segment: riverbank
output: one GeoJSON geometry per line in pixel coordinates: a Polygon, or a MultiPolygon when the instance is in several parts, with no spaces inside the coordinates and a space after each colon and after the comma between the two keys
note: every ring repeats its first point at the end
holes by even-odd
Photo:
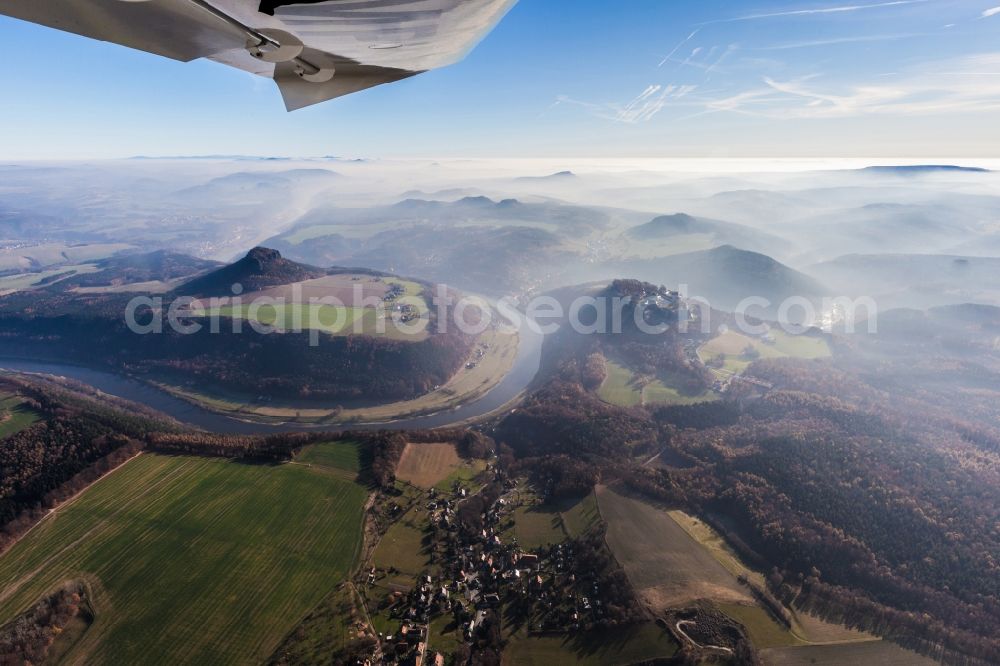
{"type": "Polygon", "coordinates": [[[66,363],[18,359],[0,359],[0,370],[46,374],[66,377],[89,385],[99,391],[148,406],[179,421],[210,432],[234,434],[272,433],[311,430],[432,429],[470,423],[497,413],[513,404],[535,377],[540,365],[543,335],[532,326],[524,325],[517,334],[516,357],[508,372],[478,398],[472,398],[456,406],[420,416],[403,417],[388,422],[347,424],[283,422],[262,423],[207,409],[192,401],[186,400],[138,379],[106,371],[66,363]]]}
{"type": "Polygon", "coordinates": [[[409,400],[355,408],[331,407],[319,407],[315,405],[276,404],[249,398],[211,394],[159,381],[149,381],[152,385],[171,395],[201,408],[243,421],[265,424],[292,424],[334,426],[353,426],[361,424],[390,424],[401,419],[409,419],[446,412],[483,397],[500,384],[513,368],[518,358],[520,337],[518,333],[491,329],[480,336],[470,356],[456,374],[445,384],[425,394],[409,400]]]}

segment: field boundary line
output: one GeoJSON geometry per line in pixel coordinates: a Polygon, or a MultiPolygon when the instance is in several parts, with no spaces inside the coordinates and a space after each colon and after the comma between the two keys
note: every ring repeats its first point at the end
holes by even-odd
{"type": "MultiPolygon", "coordinates": [[[[33,570],[23,575],[0,593],[0,603],[4,603],[20,591],[22,587],[53,561],[57,559],[64,553],[108,526],[112,519],[123,513],[126,509],[155,489],[168,482],[173,481],[175,477],[181,474],[182,468],[179,468],[173,472],[154,481],[136,495],[128,498],[126,502],[113,511],[111,515],[96,523],[71,543],[59,549],[59,551],[50,555],[33,570]]],[[[119,469],[140,455],[137,454],[98,479],[74,497],[74,500],[85,491],[91,489],[99,482],[107,478],[111,472],[119,469]]],[[[65,502],[59,507],[64,507],[69,502],[65,502]]]]}
{"type": "Polygon", "coordinates": [[[146,451],[140,450],[135,454],[100,476],[92,482],[65,500],[58,503],[50,509],[38,520],[33,524],[23,533],[14,539],[4,550],[0,552],[0,558],[18,544],[23,539],[48,519],[78,500],[81,495],[95,485],[137,458],[146,451]]]}

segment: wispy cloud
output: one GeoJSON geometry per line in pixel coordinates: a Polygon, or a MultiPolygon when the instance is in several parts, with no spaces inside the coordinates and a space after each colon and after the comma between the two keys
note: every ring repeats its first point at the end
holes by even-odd
{"type": "Polygon", "coordinates": [[[682,66],[690,67],[701,70],[706,71],[710,68],[710,65],[693,59],[693,56],[687,58],[683,61],[676,58],[671,58],[669,62],[682,66]]]}
{"type": "Polygon", "coordinates": [[[705,80],[708,80],[713,72],[724,71],[721,66],[726,60],[740,49],[739,45],[731,43],[728,47],[712,46],[708,48],[696,47],[682,60],[676,57],[671,57],[663,62],[668,61],[682,67],[690,67],[704,72],[705,80]]]}
{"type": "Polygon", "coordinates": [[[926,36],[926,33],[904,33],[902,34],[893,34],[871,35],[855,36],[817,40],[794,42],[785,43],[762,47],[758,47],[758,50],[785,50],[856,43],[891,41],[926,36]]]}
{"type": "Polygon", "coordinates": [[[934,0],[892,0],[892,1],[868,4],[845,5],[817,8],[754,14],[725,19],[719,19],[699,24],[706,25],[717,23],[724,23],[757,20],[775,18],[834,14],[855,12],[883,8],[920,4],[933,1],[934,0]]]}
{"type": "MultiPolygon", "coordinates": [[[[704,72],[697,85],[663,85],[651,83],[626,103],[599,103],[559,96],[553,106],[564,104],[581,107],[594,116],[619,123],[634,124],[648,122],[670,106],[685,110],[685,115],[672,115],[682,120],[707,114],[735,113],[774,119],[815,118],[837,118],[877,114],[941,114],[1000,110],[1000,53],[929,63],[900,74],[868,75],[867,82],[837,80],[835,76],[823,77],[818,74],[788,78],[789,64],[751,55],[757,53],[870,42],[880,42],[926,37],[928,33],[896,31],[900,24],[894,19],[886,32],[866,35],[849,34],[809,40],[776,42],[746,47],[739,44],[698,44],[711,30],[706,26],[787,17],[820,17],[926,4],[938,0],[888,0],[746,14],[697,24],[657,64],[658,69],[671,62],[678,68],[692,67],[704,72]],[[708,83],[716,71],[726,74],[720,90],[709,90],[708,83]],[[736,83],[749,67],[761,72],[754,81],[736,83]],[[744,55],[724,70],[721,65],[738,51],[744,55]],[[782,77],[772,72],[786,72],[782,77]]],[[[983,12],[981,18],[1000,15],[1000,6],[983,12]]]]}
{"type": "Polygon", "coordinates": [[[650,84],[634,98],[625,103],[597,103],[578,100],[565,95],[559,96],[553,106],[567,104],[583,108],[596,117],[620,123],[635,124],[649,121],[672,102],[683,98],[695,90],[698,86],[688,85],[670,85],[650,84]]]}
{"type": "Polygon", "coordinates": [[[991,53],[938,63],[904,75],[891,82],[843,87],[821,85],[822,78],[814,76],[785,81],[765,77],[761,86],[706,103],[704,112],[730,112],[775,119],[815,118],[838,118],[876,114],[911,115],[950,114],[966,112],[1000,111],[1000,53],[991,53]]]}
{"type": "Polygon", "coordinates": [[[739,50],[739,46],[736,44],[730,44],[726,50],[710,65],[706,71],[706,76],[710,75],[713,72],[730,56],[738,50],[739,50]]]}

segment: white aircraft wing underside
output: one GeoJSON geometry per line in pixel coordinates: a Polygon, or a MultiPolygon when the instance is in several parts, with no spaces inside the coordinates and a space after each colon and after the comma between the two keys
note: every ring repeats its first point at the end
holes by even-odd
{"type": "Polygon", "coordinates": [[[497,24],[517,0],[1,0],[0,14],[183,61],[206,58],[276,80],[289,111],[453,63],[461,59],[497,24]]]}

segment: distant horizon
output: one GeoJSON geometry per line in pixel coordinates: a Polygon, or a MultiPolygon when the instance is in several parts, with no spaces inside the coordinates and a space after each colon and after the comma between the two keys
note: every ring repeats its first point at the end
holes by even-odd
{"type": "Polygon", "coordinates": [[[189,155],[136,155],[117,157],[27,158],[0,158],[0,168],[31,164],[68,164],[125,162],[129,161],[170,162],[195,161],[228,163],[244,161],[250,163],[338,163],[342,165],[437,162],[444,164],[468,162],[484,164],[539,166],[544,165],[553,170],[548,175],[580,168],[598,168],[611,171],[638,165],[657,171],[669,171],[672,165],[700,165],[699,173],[709,173],[713,171],[739,171],[731,168],[720,169],[710,168],[715,165],[722,166],[775,164],[785,167],[782,171],[803,171],[834,165],[839,169],[847,170],[870,167],[912,167],[916,166],[1000,171],[1000,157],[925,156],[921,157],[882,156],[862,157],[701,157],[694,156],[660,157],[637,156],[631,157],[546,157],[401,156],[260,155],[244,154],[193,154],[189,155]]]}

